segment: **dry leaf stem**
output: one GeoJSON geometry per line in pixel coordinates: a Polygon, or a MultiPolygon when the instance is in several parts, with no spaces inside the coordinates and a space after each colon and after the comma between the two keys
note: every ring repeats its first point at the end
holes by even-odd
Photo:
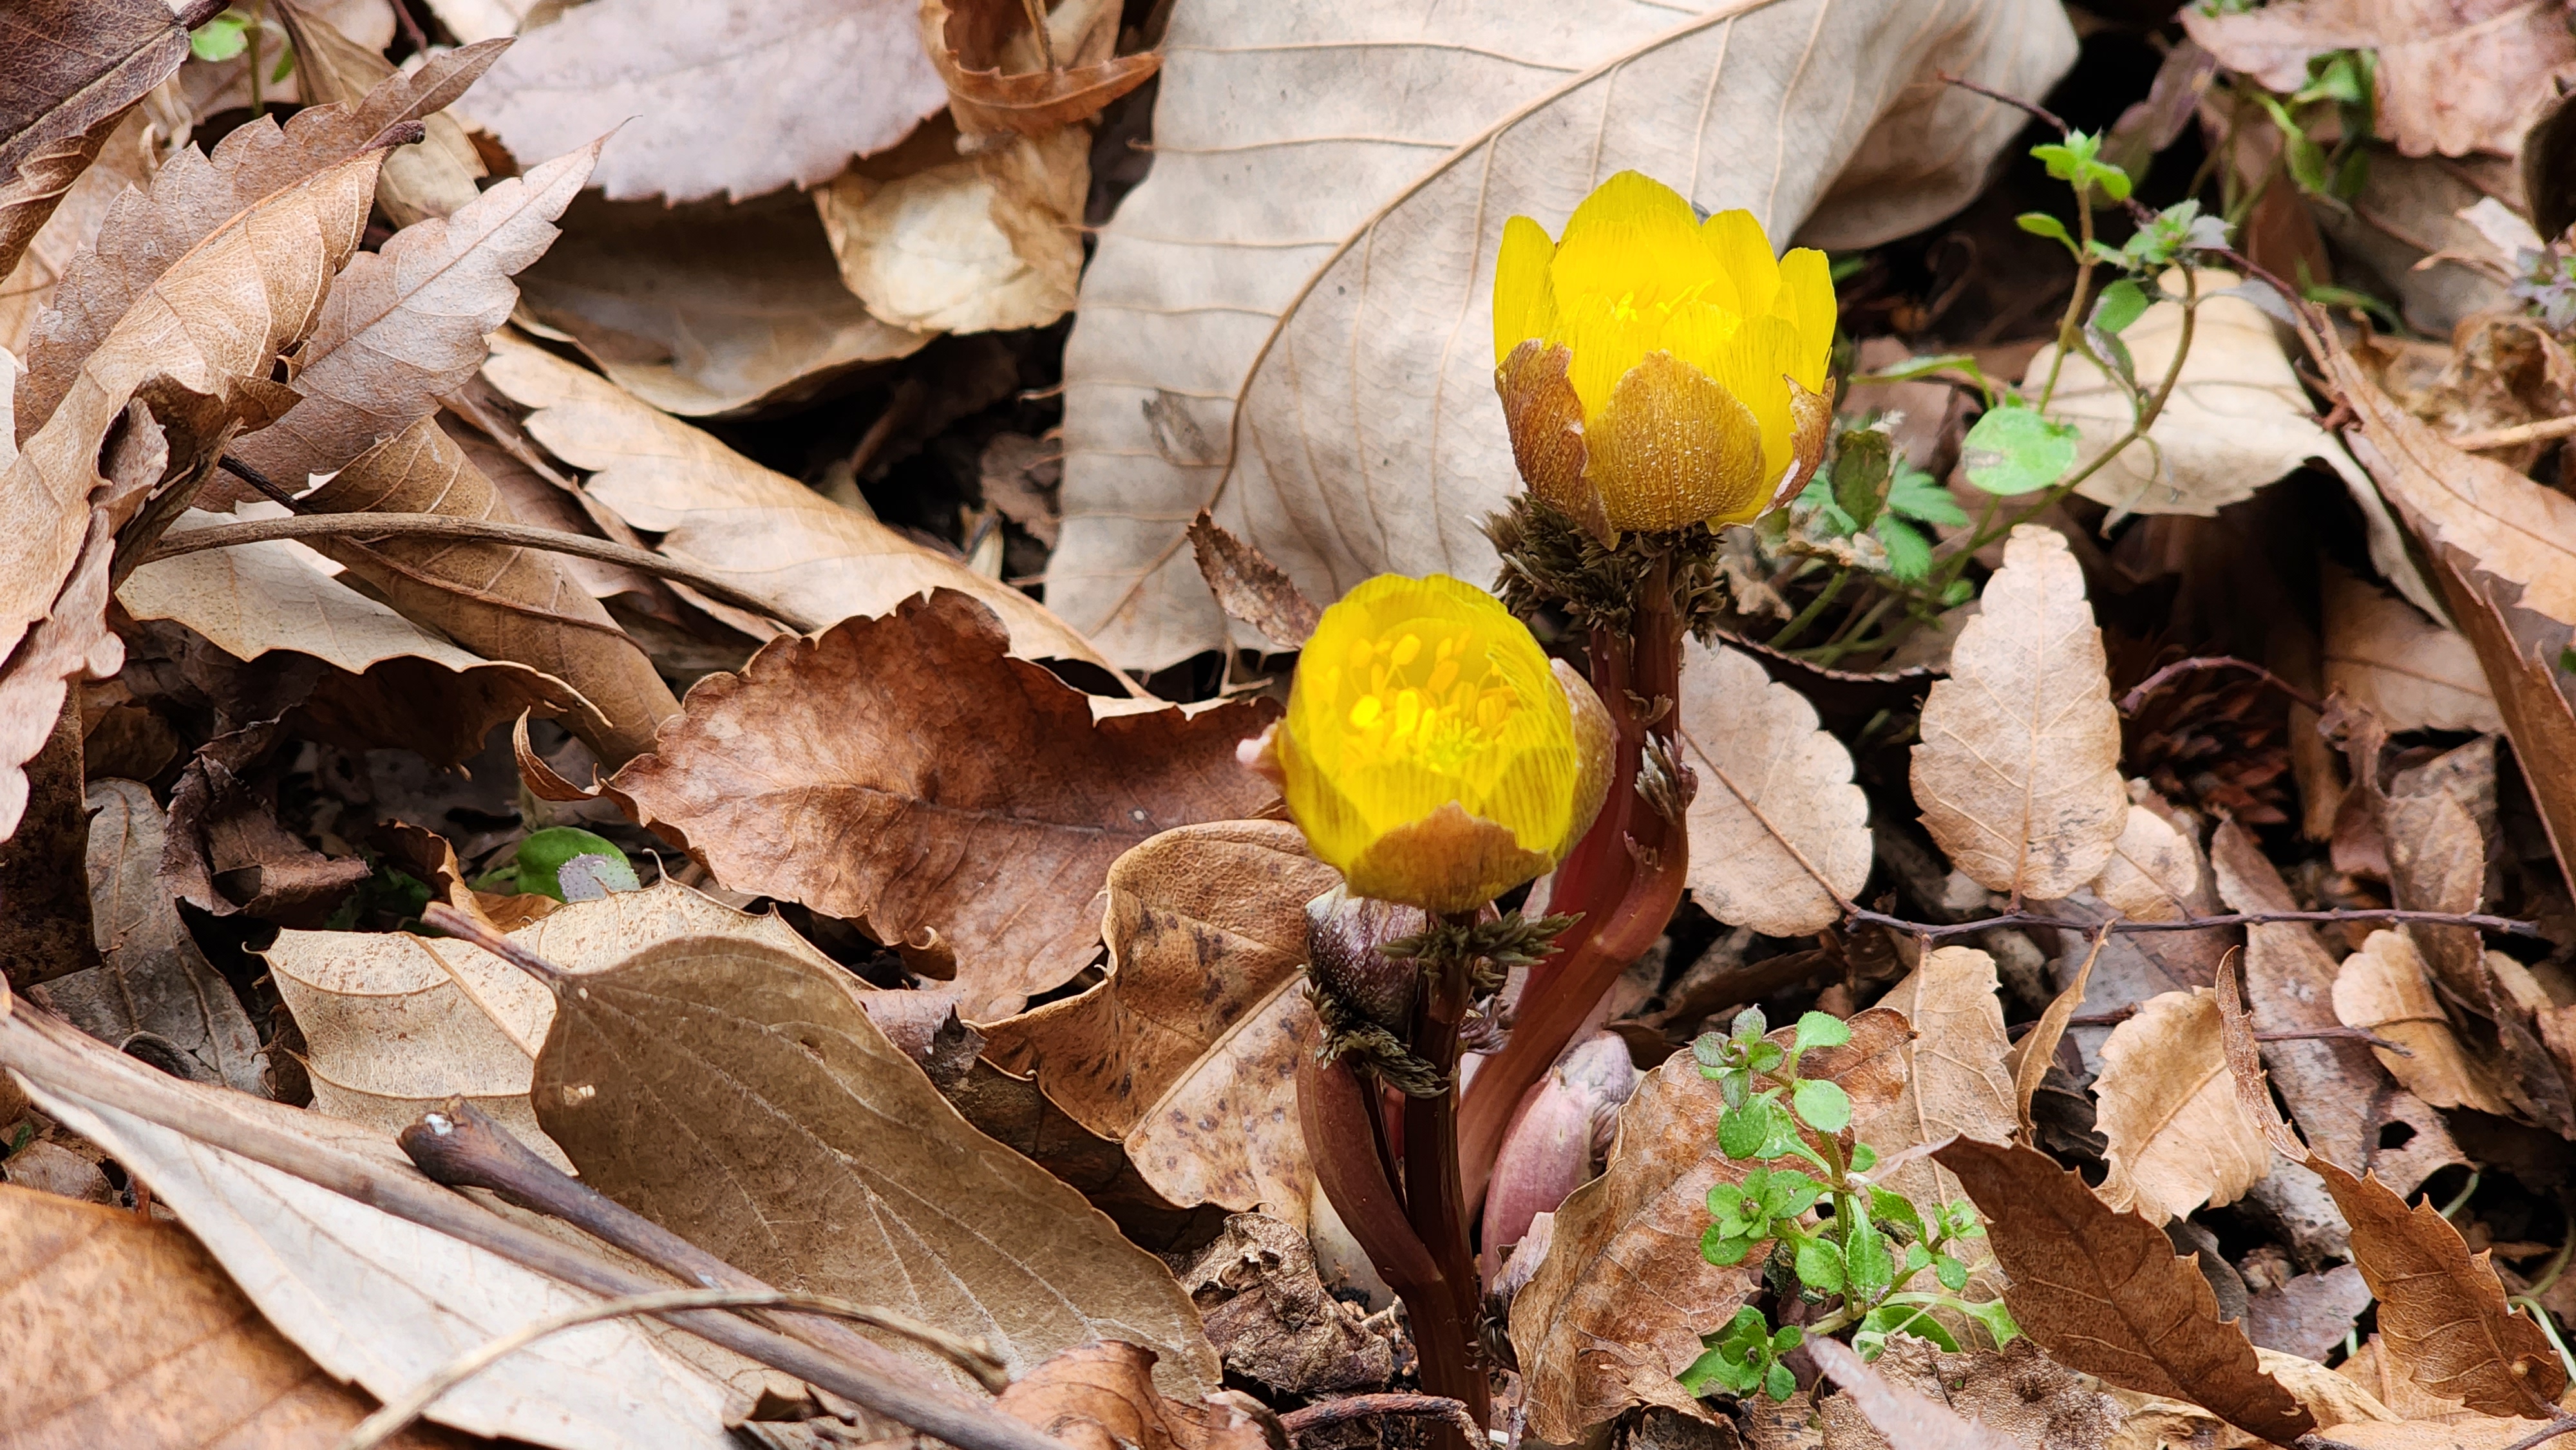
{"type": "MultiPolygon", "coordinates": [[[[464,1196],[289,1131],[264,1117],[225,1110],[174,1080],[168,1084],[97,1073],[82,1059],[85,1049],[106,1050],[59,1020],[21,1009],[0,1020],[0,1064],[39,1085],[63,1089],[298,1178],[604,1298],[659,1292],[669,1287],[483,1209],[464,1196]]],[[[1062,1450],[1055,1441],[986,1407],[959,1404],[919,1384],[870,1375],[830,1354],[721,1310],[674,1311],[673,1324],[966,1450],[1062,1450]]]]}
{"type": "Polygon", "coordinates": [[[785,1307],[809,1313],[836,1315],[904,1335],[934,1347],[985,1380],[1003,1379],[1001,1369],[984,1348],[887,1310],[832,1297],[766,1289],[666,1289],[613,1299],[533,1321],[457,1357],[403,1395],[385,1404],[342,1437],[336,1450],[373,1450],[408,1426],[442,1395],[504,1358],[558,1332],[610,1319],[646,1314],[667,1317],[687,1309],[785,1307]]]}
{"type": "MultiPolygon", "coordinates": [[[[2298,923],[2315,924],[2372,921],[2461,926],[2531,938],[2540,936],[2536,923],[2480,913],[2447,913],[2386,908],[2347,908],[2318,911],[2266,911],[2187,916],[2165,921],[2118,920],[2102,924],[2102,928],[2118,934],[2196,930],[2240,926],[2298,923]]],[[[2028,911],[2013,911],[1956,924],[1915,922],[1872,910],[1856,909],[1849,915],[1849,925],[1873,925],[1932,941],[1980,933],[1998,927],[2039,925],[2081,933],[2091,933],[2096,924],[2068,920],[2028,911]]]]}
{"type": "Polygon", "coordinates": [[[1677,907],[1688,880],[1687,785],[1677,741],[1684,633],[1676,608],[1668,559],[1659,559],[1639,594],[1633,623],[1627,633],[1606,624],[1593,627],[1589,642],[1591,684],[1613,717],[1616,734],[1611,793],[1594,825],[1558,868],[1547,906],[1549,913],[1580,913],[1578,921],[1558,938],[1556,952],[1530,970],[1506,1046],[1486,1059],[1460,1104],[1457,1131],[1466,1205],[1480,1203],[1512,1114],[1523,1096],[1555,1062],[1591,1010],[1621,973],[1660,936],[1677,907]]]}
{"type": "Polygon", "coordinates": [[[211,548],[232,547],[269,540],[326,537],[432,537],[509,544],[623,565],[684,583],[719,602],[768,616],[799,633],[812,633],[824,625],[794,609],[746,591],[716,575],[663,555],[588,536],[532,525],[428,513],[356,513],[242,521],[166,536],[145,563],[211,548]]]}
{"type": "Polygon", "coordinates": [[[1294,1443],[1308,1432],[1379,1416],[1442,1416],[1472,1440],[1481,1438],[1482,1431],[1461,1401],[1439,1395],[1396,1392],[1349,1395],[1304,1406],[1281,1415],[1280,1424],[1294,1443]]]}

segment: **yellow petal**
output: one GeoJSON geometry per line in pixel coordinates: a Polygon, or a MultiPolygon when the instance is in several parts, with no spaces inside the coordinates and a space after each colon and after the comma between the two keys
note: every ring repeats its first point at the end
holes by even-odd
{"type": "Polygon", "coordinates": [[[1472,911],[1512,887],[1534,878],[1555,864],[1550,856],[1523,848],[1511,829],[1473,815],[1454,801],[1427,815],[1381,836],[1342,870],[1353,894],[1414,905],[1436,912],[1472,911]]]}
{"type": "Polygon", "coordinates": [[[1751,316],[1771,312],[1782,281],[1770,242],[1752,213],[1740,208],[1714,213],[1701,228],[1718,270],[1732,281],[1735,297],[1731,307],[1740,314],[1751,316]]]}
{"type": "Polygon", "coordinates": [[[1828,260],[1821,251],[1799,247],[1780,258],[1781,294],[1770,310],[1793,321],[1800,341],[1799,366],[1790,370],[1801,386],[1816,392],[1822,392],[1836,323],[1836,301],[1828,260]]]}
{"type": "Polygon", "coordinates": [[[1499,363],[1520,343],[1539,334],[1529,326],[1547,289],[1547,269],[1556,247],[1541,226],[1529,217],[1516,216],[1507,220],[1497,261],[1494,289],[1494,348],[1499,363]]]}
{"type": "MultiPolygon", "coordinates": [[[[1793,454],[1792,425],[1788,377],[1797,371],[1800,353],[1799,334],[1791,324],[1775,315],[1750,318],[1708,366],[1709,376],[1747,408],[1758,423],[1764,463],[1760,499],[1768,499],[1768,485],[1790,465],[1793,454]]],[[[1747,500],[1737,506],[1749,506],[1759,500],[1747,500]]]]}
{"type": "Polygon", "coordinates": [[[1551,288],[1561,309],[1589,297],[1639,310],[1707,290],[1719,277],[1713,259],[1699,235],[1697,219],[1688,201],[1666,186],[1631,170],[1607,179],[1572,213],[1549,269],[1551,288]]]}
{"type": "MultiPolygon", "coordinates": [[[[1768,496],[1762,427],[1754,412],[1717,382],[1664,352],[1651,354],[1621,379],[1610,401],[1587,426],[1588,477],[1600,493],[1611,525],[1620,530],[1668,530],[1757,504],[1768,496]]],[[[1786,384],[1775,384],[1785,408],[1786,384]]]]}

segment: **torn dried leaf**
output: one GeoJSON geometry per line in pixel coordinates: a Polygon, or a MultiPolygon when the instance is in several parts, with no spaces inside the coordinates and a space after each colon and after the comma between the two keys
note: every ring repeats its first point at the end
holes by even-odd
{"type": "Polygon", "coordinates": [[[1731,925],[1748,925],[1767,936],[1794,937],[1822,930],[1842,919],[1842,905],[1865,885],[1873,860],[1867,800],[1852,780],[1852,758],[1839,740],[1820,727],[1814,707],[1796,691],[1774,681],[1743,651],[1686,641],[1679,716],[1685,761],[1700,777],[1689,807],[1691,894],[1704,910],[1731,925]]]}

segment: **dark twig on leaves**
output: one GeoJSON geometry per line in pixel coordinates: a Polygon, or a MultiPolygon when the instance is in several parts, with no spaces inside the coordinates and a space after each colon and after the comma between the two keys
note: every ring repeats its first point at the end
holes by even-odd
{"type": "Polygon", "coordinates": [[[2551,1421],[2541,1429],[2533,1432],[2504,1446],[2501,1450],[2530,1450],[2552,1439],[2576,1430],[2576,1415],[2562,1415],[2551,1421]]]}
{"type": "MultiPolygon", "coordinates": [[[[2411,1049],[2364,1029],[2346,1026],[2313,1029],[2255,1032],[2257,1042],[2305,1040],[2348,1040],[2362,1042],[2372,1047],[2411,1057],[2411,1049]]],[[[2110,1011],[2069,1017],[2064,1025],[2068,1027],[2096,1027],[2115,1026],[2136,1016],[2139,1010],[2138,1003],[2129,1003],[2110,1011]]]]}
{"type": "Polygon", "coordinates": [[[1462,1401],[1443,1396],[1401,1392],[1352,1395],[1304,1406],[1281,1415],[1280,1422],[1293,1443],[1306,1432],[1378,1416],[1443,1416],[1459,1426],[1473,1444],[1483,1442],[1484,1435],[1462,1401]]]}
{"type": "Polygon", "coordinates": [[[2197,656],[2177,661],[2159,669],[2121,698],[2118,709],[2123,716],[2133,716],[2147,699],[2171,680],[2183,674],[2214,669],[2235,669],[2250,672],[2290,699],[2319,715],[2325,714],[2325,703],[2258,664],[2231,656],[2197,656]]]}
{"type": "Polygon", "coordinates": [[[2052,112],[2033,102],[1989,87],[1973,80],[1944,71],[1937,73],[1937,79],[1945,83],[2022,110],[2063,136],[2069,133],[2070,128],[2066,122],[2052,112]]]}
{"type": "MultiPolygon", "coordinates": [[[[2530,938],[2541,936],[2536,923],[2479,913],[2448,913],[2382,908],[2355,908],[2318,911],[2244,912],[2159,921],[2119,920],[2099,925],[2116,934],[2197,930],[2250,925],[2371,921],[2460,926],[2530,938]]],[[[1871,925],[1931,940],[1974,934],[1999,927],[2040,925],[2086,934],[2098,924],[2068,920],[2028,911],[2014,911],[1980,919],[1952,924],[1914,922],[1879,912],[1856,908],[1849,913],[1849,925],[1871,925]]]]}

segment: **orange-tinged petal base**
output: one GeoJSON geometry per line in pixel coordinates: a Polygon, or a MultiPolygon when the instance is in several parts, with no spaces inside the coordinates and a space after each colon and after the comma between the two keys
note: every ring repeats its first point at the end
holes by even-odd
{"type": "Polygon", "coordinates": [[[1518,471],[1533,495],[1557,507],[1596,537],[1608,541],[1611,531],[1597,493],[1584,481],[1586,453],[1582,407],[1568,377],[1571,350],[1532,339],[1518,344],[1496,369],[1496,387],[1504,409],[1518,471]]]}
{"type": "Polygon", "coordinates": [[[1445,913],[1471,910],[1550,869],[1555,863],[1547,853],[1523,849],[1511,829],[1474,815],[1452,800],[1421,819],[1389,831],[1375,841],[1344,871],[1351,893],[1445,913]]]}
{"type": "Polygon", "coordinates": [[[1789,378],[1792,462],[1761,512],[1785,506],[1803,491],[1819,465],[1826,449],[1833,416],[1832,400],[1789,378]]]}
{"type": "Polygon", "coordinates": [[[1619,530],[1671,530],[1712,518],[1745,518],[1767,500],[1772,479],[1765,468],[1761,426],[1752,411],[1717,382],[1666,352],[1651,353],[1619,379],[1606,406],[1591,420],[1586,433],[1588,481],[1599,494],[1610,525],[1619,530]]]}

